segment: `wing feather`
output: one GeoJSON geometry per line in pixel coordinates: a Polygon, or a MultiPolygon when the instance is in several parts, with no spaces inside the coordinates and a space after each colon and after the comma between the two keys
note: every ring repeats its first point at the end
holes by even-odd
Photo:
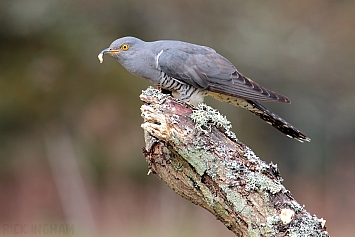
{"type": "Polygon", "coordinates": [[[276,101],[290,103],[289,99],[286,97],[263,87],[238,72],[234,65],[228,60],[211,49],[206,47],[191,44],[187,44],[176,48],[168,48],[164,49],[162,54],[160,55],[158,65],[161,70],[170,76],[185,83],[189,84],[201,89],[213,92],[224,94],[231,96],[244,98],[252,100],[265,101],[276,101]]]}

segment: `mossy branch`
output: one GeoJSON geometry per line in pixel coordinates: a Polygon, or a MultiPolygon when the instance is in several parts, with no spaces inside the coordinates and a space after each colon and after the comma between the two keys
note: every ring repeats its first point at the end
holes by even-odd
{"type": "Polygon", "coordinates": [[[325,220],[310,215],[304,208],[295,201],[291,194],[282,184],[282,179],[276,164],[267,164],[256,156],[252,150],[237,140],[234,133],[230,131],[230,124],[226,118],[210,107],[203,104],[196,108],[175,99],[168,95],[163,94],[158,90],[149,88],[141,94],[140,98],[145,104],[141,107],[146,146],[143,152],[149,166],[149,173],[154,173],[178,194],[190,201],[208,210],[229,229],[238,236],[329,236],[325,227],[325,220]]]}

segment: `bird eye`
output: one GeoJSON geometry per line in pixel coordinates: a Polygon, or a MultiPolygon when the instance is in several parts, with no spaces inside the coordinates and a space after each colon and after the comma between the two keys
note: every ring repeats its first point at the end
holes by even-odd
{"type": "Polygon", "coordinates": [[[127,44],[122,44],[120,48],[122,48],[120,49],[125,51],[128,50],[130,46],[127,44]]]}

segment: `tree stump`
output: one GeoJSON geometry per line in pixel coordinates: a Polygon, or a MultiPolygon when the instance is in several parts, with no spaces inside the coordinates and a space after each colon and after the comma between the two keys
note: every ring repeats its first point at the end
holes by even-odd
{"type": "Polygon", "coordinates": [[[204,104],[200,104],[197,108],[180,101],[153,88],[143,91],[140,97],[145,104],[141,106],[146,147],[142,150],[149,166],[149,173],[154,173],[179,195],[210,212],[237,236],[329,236],[325,226],[325,220],[310,215],[305,208],[296,202],[289,191],[282,184],[282,179],[276,164],[267,164],[256,156],[252,150],[238,140],[234,133],[230,130],[231,126],[229,121],[217,111],[204,104]]]}

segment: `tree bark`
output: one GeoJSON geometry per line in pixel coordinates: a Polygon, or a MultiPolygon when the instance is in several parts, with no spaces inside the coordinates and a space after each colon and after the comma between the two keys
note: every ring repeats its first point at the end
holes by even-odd
{"type": "Polygon", "coordinates": [[[230,131],[230,123],[214,109],[203,104],[196,108],[162,93],[158,90],[149,88],[142,92],[140,98],[145,104],[141,107],[146,145],[143,152],[149,167],[149,173],[154,173],[179,195],[210,212],[237,236],[328,236],[325,225],[325,220],[312,216],[299,204],[295,201],[290,192],[282,184],[282,179],[276,164],[267,164],[256,156],[252,150],[238,140],[234,133],[230,131]]]}

